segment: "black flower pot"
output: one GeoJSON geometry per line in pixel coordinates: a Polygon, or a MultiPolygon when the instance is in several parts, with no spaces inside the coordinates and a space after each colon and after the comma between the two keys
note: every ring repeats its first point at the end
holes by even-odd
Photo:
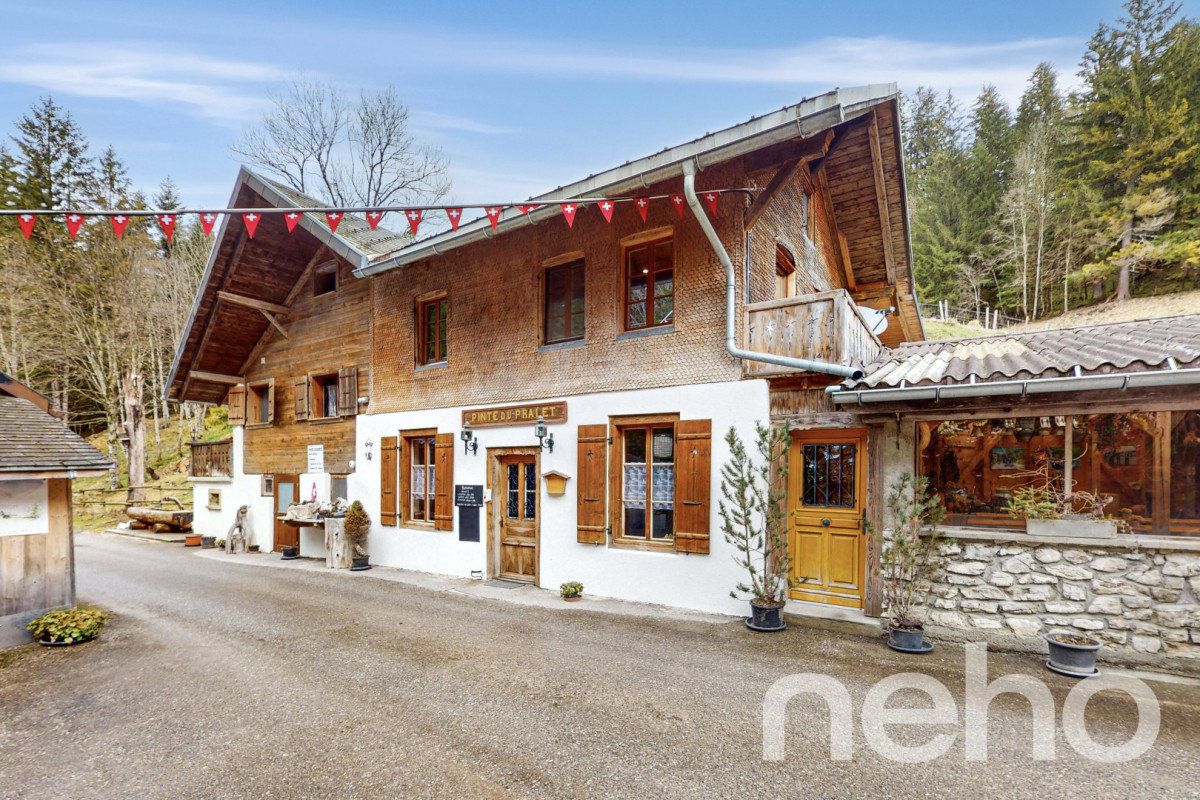
{"type": "Polygon", "coordinates": [[[210,549],[215,548],[216,544],[216,536],[203,536],[201,539],[201,544],[202,548],[206,549],[210,549]]]}
{"type": "Polygon", "coordinates": [[[1099,641],[1076,634],[1043,634],[1049,648],[1049,659],[1046,666],[1051,670],[1067,676],[1083,678],[1097,674],[1096,659],[1098,651],[1101,645],[1099,641]]]}
{"type": "Polygon", "coordinates": [[[784,603],[768,604],[761,604],[753,600],[751,602],[752,615],[745,620],[746,626],[752,630],[760,632],[774,632],[786,629],[786,624],[782,619],[781,613],[784,606],[784,603]]]}
{"type": "Polygon", "coordinates": [[[361,571],[370,569],[371,567],[369,563],[369,556],[364,556],[362,557],[353,557],[352,562],[351,571],[361,571]]]}
{"type": "Polygon", "coordinates": [[[299,548],[295,546],[283,546],[281,549],[281,560],[291,560],[299,557],[299,548]]]}
{"type": "Polygon", "coordinates": [[[74,641],[52,641],[48,639],[42,638],[37,639],[38,644],[47,647],[67,647],[85,643],[94,640],[98,634],[93,634],[74,641]]]}
{"type": "Polygon", "coordinates": [[[930,652],[933,648],[933,644],[925,641],[923,629],[891,628],[889,636],[888,645],[891,649],[901,652],[913,654],[922,654],[930,652]]]}

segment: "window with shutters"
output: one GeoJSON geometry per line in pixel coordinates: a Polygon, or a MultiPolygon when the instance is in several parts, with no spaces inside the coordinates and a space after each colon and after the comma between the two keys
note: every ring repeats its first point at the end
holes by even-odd
{"type": "Polygon", "coordinates": [[[669,237],[626,248],[625,254],[624,307],[624,330],[629,331],[672,325],[675,320],[675,290],[673,270],[673,239],[669,237]]]}
{"type": "Polygon", "coordinates": [[[337,373],[323,374],[311,377],[311,404],[310,419],[334,418],[339,416],[339,382],[337,373]]]}
{"type": "Polygon", "coordinates": [[[585,329],[584,260],[580,260],[547,269],[545,273],[544,324],[544,343],[549,344],[583,339],[585,329]]]}
{"type": "Polygon", "coordinates": [[[416,359],[418,365],[423,366],[445,362],[448,356],[447,337],[448,298],[443,295],[419,302],[416,309],[417,329],[417,348],[416,359]]]}
{"type": "Polygon", "coordinates": [[[619,425],[614,440],[614,457],[618,459],[619,469],[616,473],[617,525],[614,530],[614,542],[627,542],[669,544],[673,542],[675,531],[675,433],[673,419],[664,419],[619,425]]]}
{"type": "Polygon", "coordinates": [[[431,524],[435,522],[437,509],[436,490],[437,473],[436,464],[436,431],[432,430],[408,431],[402,435],[401,498],[402,519],[407,523],[431,524]]]}
{"type": "Polygon", "coordinates": [[[246,424],[251,425],[271,425],[274,421],[274,380],[265,382],[250,384],[247,389],[246,406],[246,424]]]}

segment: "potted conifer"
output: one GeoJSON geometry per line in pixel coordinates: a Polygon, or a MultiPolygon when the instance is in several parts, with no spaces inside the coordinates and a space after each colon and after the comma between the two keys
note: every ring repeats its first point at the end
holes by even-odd
{"type": "Polygon", "coordinates": [[[370,569],[367,541],[371,521],[369,516],[365,511],[360,501],[355,500],[346,511],[344,521],[344,533],[347,541],[351,548],[352,562],[351,571],[361,571],[370,569]]]}
{"type": "Polygon", "coordinates": [[[748,580],[729,593],[731,597],[748,596],[752,612],[745,624],[754,631],[780,631],[786,628],[781,616],[789,586],[789,558],[786,539],[786,495],[788,427],[772,428],[756,422],[757,462],[751,457],[735,429],[731,426],[724,439],[730,451],[730,459],[723,465],[719,509],[724,537],[736,549],[735,560],[746,571],[748,580]]]}
{"type": "Polygon", "coordinates": [[[906,471],[894,483],[886,499],[886,504],[893,526],[890,540],[885,544],[880,557],[885,601],[889,626],[889,647],[900,652],[913,653],[928,653],[934,646],[924,640],[924,619],[930,584],[940,573],[945,561],[942,548],[954,542],[942,536],[938,526],[945,518],[945,509],[939,497],[928,492],[928,480],[923,477],[915,479],[906,471]]]}

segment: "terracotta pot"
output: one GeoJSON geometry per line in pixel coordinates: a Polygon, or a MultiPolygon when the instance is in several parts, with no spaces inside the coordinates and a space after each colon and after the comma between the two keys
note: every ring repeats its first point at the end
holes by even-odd
{"type": "Polygon", "coordinates": [[[193,535],[190,534],[185,536],[185,540],[184,543],[185,547],[197,547],[201,546],[203,537],[199,534],[193,535]]]}
{"type": "Polygon", "coordinates": [[[582,600],[582,595],[574,595],[576,596],[564,597],[562,599],[567,602],[576,602],[582,600]]]}

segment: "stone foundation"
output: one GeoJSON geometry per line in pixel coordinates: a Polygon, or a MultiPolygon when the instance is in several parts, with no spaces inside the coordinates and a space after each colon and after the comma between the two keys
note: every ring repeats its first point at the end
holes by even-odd
{"type": "Polygon", "coordinates": [[[957,542],[944,548],[948,561],[945,572],[931,589],[928,629],[932,636],[959,640],[986,641],[1007,649],[1046,652],[1041,632],[1070,631],[1090,635],[1103,643],[1100,660],[1169,669],[1200,675],[1200,541],[1129,535],[1100,540],[1030,536],[1025,533],[951,529],[945,533],[957,542]]]}

